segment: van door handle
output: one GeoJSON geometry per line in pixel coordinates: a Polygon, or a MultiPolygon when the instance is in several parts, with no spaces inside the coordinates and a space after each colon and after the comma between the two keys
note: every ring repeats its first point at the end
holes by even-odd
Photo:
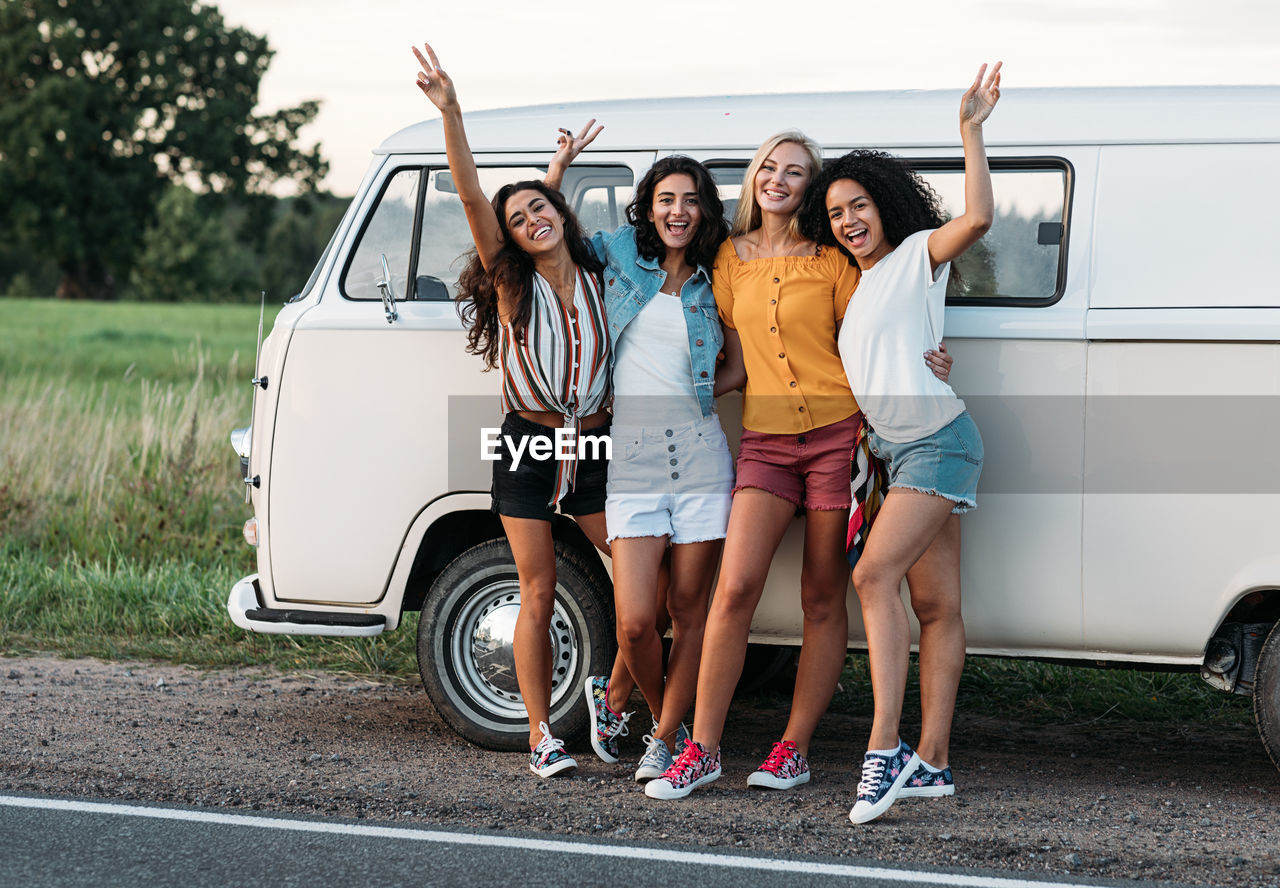
{"type": "Polygon", "coordinates": [[[398,313],[395,307],[395,298],[392,290],[391,279],[388,262],[384,252],[380,256],[382,271],[382,279],[377,281],[375,285],[381,293],[385,316],[388,324],[393,323],[398,317],[398,313]]]}

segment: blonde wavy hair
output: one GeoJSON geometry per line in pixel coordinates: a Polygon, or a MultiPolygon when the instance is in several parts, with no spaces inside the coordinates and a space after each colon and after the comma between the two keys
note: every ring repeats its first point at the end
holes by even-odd
{"type": "MultiPolygon", "coordinates": [[[[808,154],[809,162],[810,186],[821,170],[822,160],[821,150],[817,143],[798,130],[785,130],[770,137],[760,146],[746,170],[732,223],[731,237],[740,236],[759,227],[762,223],[762,212],[755,197],[754,180],[764,162],[779,145],[790,142],[799,145],[808,154]]],[[[798,239],[805,239],[801,229],[799,209],[790,219],[789,234],[798,239]]]]}

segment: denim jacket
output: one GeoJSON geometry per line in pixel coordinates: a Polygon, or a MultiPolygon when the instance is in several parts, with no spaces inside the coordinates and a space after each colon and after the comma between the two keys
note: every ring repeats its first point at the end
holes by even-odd
{"type": "MultiPolygon", "coordinates": [[[[589,241],[592,249],[607,266],[604,273],[606,310],[613,355],[623,330],[660,290],[667,277],[657,261],[638,256],[633,226],[625,225],[611,233],[599,232],[589,241]]],[[[723,343],[723,333],[713,295],[709,270],[700,265],[680,290],[691,358],[692,382],[703,416],[708,417],[715,413],[714,388],[716,360],[723,343]]]]}

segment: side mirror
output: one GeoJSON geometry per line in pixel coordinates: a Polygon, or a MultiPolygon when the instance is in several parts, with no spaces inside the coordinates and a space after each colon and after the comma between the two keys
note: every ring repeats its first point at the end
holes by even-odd
{"type": "Polygon", "coordinates": [[[388,323],[393,323],[398,317],[398,313],[395,307],[395,299],[392,289],[391,276],[387,259],[384,252],[380,257],[382,272],[382,279],[377,281],[375,285],[381,293],[385,316],[388,323]]]}

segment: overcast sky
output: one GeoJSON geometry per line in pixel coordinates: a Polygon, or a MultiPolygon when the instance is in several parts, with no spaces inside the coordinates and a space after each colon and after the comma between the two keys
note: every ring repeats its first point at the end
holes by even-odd
{"type": "Polygon", "coordinates": [[[350,195],[358,185],[375,146],[397,129],[437,113],[412,84],[416,68],[409,46],[430,40],[457,85],[464,110],[550,102],[656,96],[799,91],[965,87],[982,61],[1003,59],[1005,101],[1021,86],[1280,83],[1280,3],[1275,0],[917,0],[871,3],[848,0],[652,0],[645,3],[488,0],[216,0],[227,21],[267,35],[277,55],[261,87],[261,108],[267,111],[313,97],[323,101],[319,119],[303,136],[320,143],[332,166],[325,185],[336,194],[350,195]]]}

